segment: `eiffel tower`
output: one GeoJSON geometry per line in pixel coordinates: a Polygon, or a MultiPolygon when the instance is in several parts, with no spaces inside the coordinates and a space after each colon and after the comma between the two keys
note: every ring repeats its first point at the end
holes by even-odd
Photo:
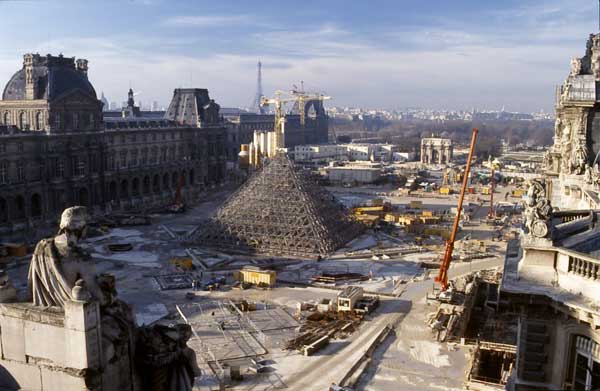
{"type": "Polygon", "coordinates": [[[262,169],[249,178],[217,211],[215,216],[207,221],[194,237],[200,245],[227,251],[313,258],[330,254],[360,233],[363,227],[351,217],[345,207],[334,199],[333,195],[318,185],[304,172],[295,170],[293,163],[284,153],[280,153],[271,160],[265,163],[262,169]]]}

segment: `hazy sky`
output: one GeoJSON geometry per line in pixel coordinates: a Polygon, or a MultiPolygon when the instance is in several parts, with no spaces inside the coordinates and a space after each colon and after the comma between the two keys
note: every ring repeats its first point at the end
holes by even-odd
{"type": "Polygon", "coordinates": [[[276,89],[287,89],[304,79],[306,89],[325,92],[335,98],[328,104],[391,108],[414,106],[456,109],[497,109],[503,106],[514,111],[552,110],[555,85],[560,84],[568,73],[570,57],[583,55],[588,34],[598,30],[598,2],[594,0],[368,0],[319,0],[289,1],[284,0],[190,1],[161,0],[79,1],[0,1],[0,85],[4,85],[22,65],[22,54],[29,52],[49,53],[86,58],[90,61],[90,77],[98,93],[103,91],[110,101],[124,102],[130,83],[144,103],[155,100],[167,105],[174,88],[192,86],[209,88],[211,96],[222,106],[248,106],[252,102],[256,87],[256,61],[263,60],[263,89],[268,96],[276,89]]]}

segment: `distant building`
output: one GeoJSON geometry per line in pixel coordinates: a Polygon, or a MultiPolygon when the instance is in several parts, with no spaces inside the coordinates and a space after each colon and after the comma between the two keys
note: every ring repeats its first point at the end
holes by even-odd
{"type": "Polygon", "coordinates": [[[453,149],[452,140],[444,138],[434,137],[424,138],[421,141],[421,163],[426,164],[438,164],[442,165],[451,163],[453,156],[453,149]]]}
{"type": "MultiPolygon", "coordinates": [[[[292,150],[298,145],[319,144],[324,144],[328,142],[328,126],[329,118],[323,106],[322,101],[316,100],[305,101],[303,109],[299,109],[297,103],[290,112],[285,115],[285,130],[283,140],[283,147],[292,150]]],[[[240,151],[241,144],[249,144],[254,141],[254,133],[273,131],[275,127],[274,114],[262,114],[252,113],[239,109],[226,108],[221,111],[227,125],[229,142],[228,158],[235,159],[240,151]]]]}
{"type": "Polygon", "coordinates": [[[381,175],[381,167],[377,166],[352,164],[353,165],[341,166],[331,166],[320,169],[321,173],[326,175],[329,181],[338,184],[368,184],[377,181],[381,175]]]}
{"type": "Polygon", "coordinates": [[[403,154],[398,152],[399,148],[397,145],[380,143],[378,144],[355,144],[352,143],[348,144],[301,145],[296,147],[292,151],[295,161],[302,162],[352,161],[375,161],[379,162],[384,161],[388,162],[397,161],[405,161],[412,157],[414,159],[414,154],[407,153],[403,154]]]}

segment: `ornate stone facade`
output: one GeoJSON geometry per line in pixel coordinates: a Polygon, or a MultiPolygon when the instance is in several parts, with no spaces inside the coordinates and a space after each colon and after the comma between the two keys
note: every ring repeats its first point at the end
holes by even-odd
{"type": "Polygon", "coordinates": [[[432,137],[422,139],[421,144],[421,163],[426,164],[448,164],[452,161],[453,153],[453,149],[452,140],[443,138],[432,137]]]}
{"type": "Polygon", "coordinates": [[[585,56],[571,60],[571,70],[562,86],[558,87],[556,97],[556,115],[554,143],[545,156],[545,166],[547,174],[553,178],[549,193],[553,204],[560,209],[581,208],[600,208],[600,170],[598,166],[598,157],[600,153],[600,103],[597,85],[600,81],[600,34],[592,34],[588,39],[585,56]]]}
{"type": "Polygon", "coordinates": [[[225,126],[218,113],[190,124],[179,124],[168,118],[157,118],[131,115],[124,118],[103,118],[102,104],[97,98],[94,88],[87,80],[87,62],[54,56],[25,55],[24,68],[16,73],[6,86],[0,106],[0,234],[4,237],[16,236],[56,221],[59,214],[65,207],[76,204],[87,206],[91,212],[100,213],[112,210],[127,210],[171,203],[178,183],[183,176],[182,196],[189,201],[196,200],[205,188],[222,182],[225,176],[227,135],[225,126]],[[29,84],[28,73],[30,59],[33,64],[33,84],[29,84]],[[47,79],[52,79],[55,83],[47,83],[47,79]]]}
{"type": "Polygon", "coordinates": [[[598,389],[600,381],[589,368],[597,368],[600,363],[600,304],[598,300],[600,296],[600,212],[600,171],[598,163],[600,152],[600,101],[596,90],[600,79],[600,33],[589,37],[585,56],[571,60],[571,72],[557,93],[554,143],[545,156],[546,181],[532,181],[525,199],[525,234],[518,240],[510,241],[507,248],[500,293],[499,310],[518,315],[517,357],[509,389],[598,389]]]}

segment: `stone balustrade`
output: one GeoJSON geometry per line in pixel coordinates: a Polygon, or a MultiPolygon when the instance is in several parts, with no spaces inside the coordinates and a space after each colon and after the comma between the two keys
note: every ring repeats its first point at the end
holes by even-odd
{"type": "Polygon", "coordinates": [[[569,255],[568,272],[582,277],[596,281],[600,278],[600,261],[590,258],[586,258],[569,255]]]}

